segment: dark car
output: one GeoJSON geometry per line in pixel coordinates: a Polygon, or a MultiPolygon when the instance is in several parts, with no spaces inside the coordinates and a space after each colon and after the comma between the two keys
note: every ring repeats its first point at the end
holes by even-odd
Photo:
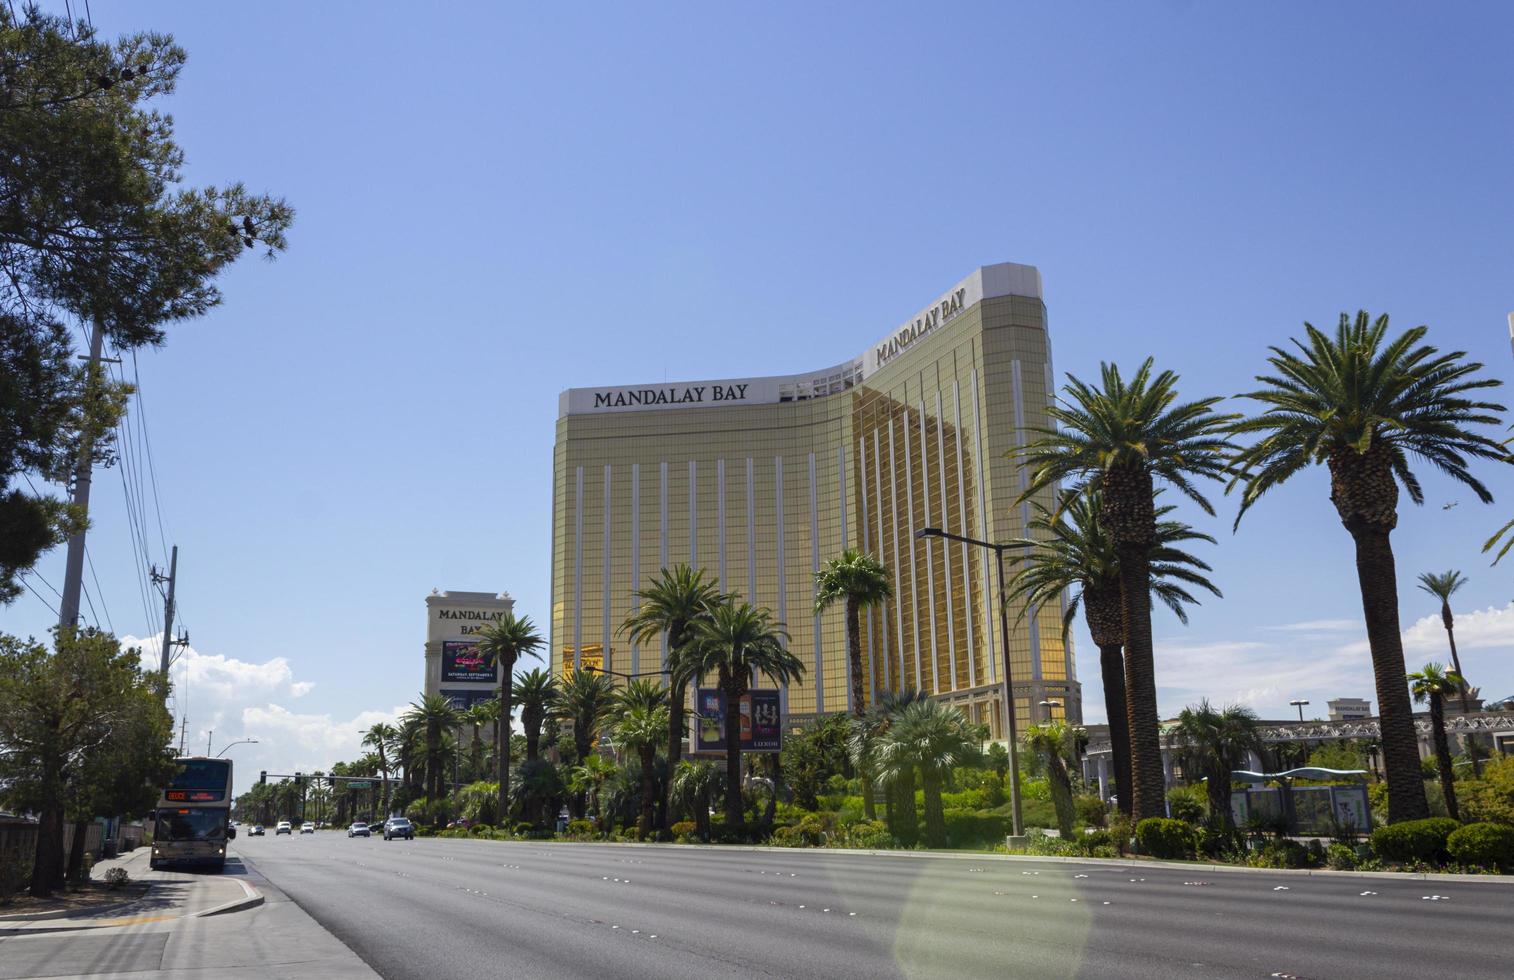
{"type": "Polygon", "coordinates": [[[254,836],[265,836],[265,828],[260,824],[256,824],[249,829],[248,834],[249,837],[254,836]]]}
{"type": "Polygon", "coordinates": [[[408,818],[397,817],[386,820],[383,830],[383,837],[386,841],[396,838],[402,838],[408,840],[414,840],[414,829],[408,818]]]}

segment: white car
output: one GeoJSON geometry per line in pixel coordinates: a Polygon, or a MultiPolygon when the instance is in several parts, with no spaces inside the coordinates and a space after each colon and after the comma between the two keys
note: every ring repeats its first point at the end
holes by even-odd
{"type": "Polygon", "coordinates": [[[316,829],[315,823],[310,822],[306,822],[301,825],[299,833],[302,834],[314,834],[316,829]]]}
{"type": "Polygon", "coordinates": [[[346,837],[351,838],[359,836],[367,838],[371,836],[371,832],[367,823],[363,822],[355,822],[349,826],[346,837]]]}
{"type": "Polygon", "coordinates": [[[281,820],[276,824],[275,835],[287,834],[292,836],[292,826],[289,820],[281,820]]]}

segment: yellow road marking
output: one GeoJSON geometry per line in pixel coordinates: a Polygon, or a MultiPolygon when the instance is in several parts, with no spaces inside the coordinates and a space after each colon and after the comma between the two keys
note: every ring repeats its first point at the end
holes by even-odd
{"type": "Polygon", "coordinates": [[[140,916],[110,920],[106,920],[100,923],[101,926],[116,926],[142,924],[171,920],[179,917],[170,915],[159,915],[157,916],[140,916]]]}

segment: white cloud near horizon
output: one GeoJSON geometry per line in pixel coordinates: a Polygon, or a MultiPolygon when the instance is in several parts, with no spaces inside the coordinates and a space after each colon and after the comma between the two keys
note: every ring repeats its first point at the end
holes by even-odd
{"type": "MultiPolygon", "coordinates": [[[[393,723],[408,705],[363,711],[345,720],[320,711],[293,711],[288,705],[309,696],[317,684],[297,679],[292,663],[281,655],[259,662],[203,652],[191,646],[181,650],[171,671],[175,689],[171,703],[178,723],[187,715],[190,725],[184,735],[186,753],[202,754],[209,738],[212,754],[235,740],[252,737],[258,743],[235,746],[228,755],[235,760],[235,783],[239,793],[256,781],[258,772],[288,773],[326,769],[338,761],[352,761],[366,752],[361,744],[362,734],[376,722],[393,723]]],[[[155,663],[162,636],[122,638],[123,647],[142,647],[145,660],[155,663]]]]}

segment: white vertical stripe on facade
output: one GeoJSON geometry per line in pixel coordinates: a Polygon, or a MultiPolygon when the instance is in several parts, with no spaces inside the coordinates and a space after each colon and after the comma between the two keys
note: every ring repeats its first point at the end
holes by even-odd
{"type": "MultiPolygon", "coordinates": [[[[858,438],[859,477],[858,482],[861,509],[859,518],[862,540],[862,551],[867,554],[872,554],[869,514],[868,487],[866,481],[867,455],[865,438],[858,438]]],[[[878,654],[876,635],[877,606],[871,606],[864,611],[867,617],[868,658],[866,662],[868,703],[876,703],[876,676],[872,665],[878,654]]],[[[849,678],[848,692],[851,687],[849,678]]],[[[850,667],[850,656],[847,661],[850,667]]]]}
{"type": "MultiPolygon", "coordinates": [[[[970,545],[959,543],[959,559],[964,588],[963,611],[966,622],[966,638],[969,657],[969,684],[975,688],[978,684],[978,664],[979,660],[974,633],[974,612],[970,587],[971,567],[970,545]]],[[[965,537],[970,536],[964,476],[965,472],[962,445],[962,417],[960,393],[960,382],[953,380],[957,474],[958,484],[960,534],[965,537]]]]}
{"type": "MultiPolygon", "coordinates": [[[[929,625],[929,645],[931,664],[931,693],[940,693],[936,614],[936,598],[933,559],[934,539],[928,538],[923,541],[926,562],[927,580],[927,598],[929,625]]],[[[925,527],[932,527],[929,488],[930,471],[928,449],[926,404],[922,390],[919,408],[919,431],[921,462],[922,515],[925,527]]]]}
{"type": "MultiPolygon", "coordinates": [[[[837,465],[839,512],[841,534],[840,539],[841,548],[845,550],[851,546],[849,538],[847,488],[846,478],[845,445],[837,446],[837,465]]],[[[846,686],[847,710],[850,714],[855,709],[852,700],[851,663],[849,655],[846,659],[847,669],[846,686]]]]}
{"type": "Polygon", "coordinates": [[[688,507],[689,531],[689,548],[691,568],[698,569],[697,526],[697,462],[691,458],[688,463],[689,490],[688,507]]]}
{"type": "Polygon", "coordinates": [[[573,631],[574,663],[575,673],[581,666],[582,630],[582,552],[583,504],[583,466],[577,466],[575,472],[575,496],[574,500],[575,516],[574,547],[574,619],[573,631]]]}
{"type": "MultiPolygon", "coordinates": [[[[903,566],[899,542],[900,516],[897,505],[897,492],[898,468],[896,458],[894,431],[894,422],[891,415],[889,422],[889,436],[890,508],[893,515],[893,534],[894,568],[897,579],[903,566]]],[[[902,621],[902,609],[903,601],[900,596],[902,580],[896,585],[894,602],[896,623],[896,636],[899,653],[898,662],[898,682],[901,687],[905,684],[904,648],[905,639],[902,621]]]]}
{"type": "MultiPolygon", "coordinates": [[[[881,454],[880,435],[875,427],[873,434],[873,455],[875,476],[877,543],[880,559],[885,553],[885,544],[883,530],[883,485],[881,479],[881,454]]],[[[880,610],[879,620],[883,642],[874,655],[882,659],[885,690],[892,691],[891,669],[892,657],[889,646],[888,615],[890,604],[897,608],[897,599],[885,600],[880,610]]],[[[897,582],[898,559],[897,540],[897,524],[895,521],[895,563],[890,572],[897,582]]],[[[897,597],[897,586],[893,591],[897,597]]]]}
{"type": "Polygon", "coordinates": [[[612,567],[611,517],[612,465],[604,464],[603,504],[602,605],[602,645],[601,652],[604,666],[611,669],[617,669],[610,661],[611,639],[611,589],[612,567]]]}
{"type": "MultiPolygon", "coordinates": [[[[669,495],[668,464],[665,460],[660,462],[660,568],[667,568],[669,560],[668,516],[669,495]]],[[[668,658],[668,638],[665,631],[661,637],[660,666],[666,670],[668,658]]]]}
{"type": "MultiPolygon", "coordinates": [[[[778,600],[778,620],[787,624],[786,563],[786,546],[784,519],[784,491],[783,458],[778,454],[774,459],[775,512],[777,549],[776,560],[778,600]]],[[[788,711],[788,684],[783,684],[780,689],[781,710],[785,715],[788,711]]]]}
{"type": "MultiPolygon", "coordinates": [[[[1022,362],[1018,359],[1011,361],[1016,450],[1023,449],[1026,442],[1022,371],[1022,362]]],[[[1029,609],[1027,619],[1032,679],[1041,679],[1041,654],[1038,618],[1035,609],[1029,609]]],[[[1022,457],[1017,456],[1016,468],[1018,473],[1019,488],[1022,494],[1028,487],[1028,473],[1022,457]]],[[[1021,504],[1021,528],[1024,535],[1029,537],[1028,525],[1031,519],[1031,503],[1027,500],[1021,504]]]]}
{"type": "Polygon", "coordinates": [[[748,590],[748,602],[757,605],[756,567],[755,522],[754,463],[752,457],[746,457],[746,515],[748,590]]]}
{"type": "MultiPolygon", "coordinates": [[[[975,368],[971,373],[972,391],[972,413],[977,455],[978,475],[980,540],[993,541],[991,518],[986,506],[986,486],[989,468],[983,449],[983,418],[980,412],[978,374],[975,368]]],[[[986,612],[984,630],[988,640],[988,672],[990,684],[998,683],[997,673],[998,661],[995,643],[995,631],[1000,620],[998,616],[996,593],[997,586],[992,573],[990,551],[983,548],[983,591],[986,612]]]]}
{"type": "MultiPolygon", "coordinates": [[[[906,407],[901,426],[904,445],[908,548],[910,568],[913,645],[915,685],[917,690],[924,691],[922,655],[920,640],[920,626],[916,551],[916,529],[914,523],[913,472],[910,428],[908,422],[906,407]]],[[[933,681],[931,693],[935,693],[933,681]]]]}
{"type": "MultiPolygon", "coordinates": [[[[942,539],[943,559],[943,572],[945,580],[945,603],[948,637],[949,689],[955,691],[959,686],[957,672],[954,596],[951,568],[951,542],[942,539]]],[[[945,420],[941,393],[939,387],[936,391],[937,451],[941,507],[940,527],[950,533],[949,504],[944,436],[945,420]]]]}
{"type": "Polygon", "coordinates": [[[717,542],[718,572],[721,590],[729,591],[726,558],[726,515],[725,492],[725,461],[723,457],[717,459],[717,542]]]}
{"type": "MultiPolygon", "coordinates": [[[[820,566],[819,537],[816,477],[816,453],[808,453],[810,529],[812,560],[812,573],[818,573],[820,566]]],[[[821,617],[817,612],[813,617],[814,659],[813,683],[815,695],[815,712],[821,714],[824,710],[824,667],[822,657],[821,626],[821,617]]]]}
{"type": "MultiPolygon", "coordinates": [[[[633,463],[631,467],[631,519],[630,523],[631,543],[630,568],[632,599],[631,609],[633,613],[639,609],[639,600],[634,597],[635,590],[642,588],[640,577],[640,463],[633,463]]],[[[640,656],[639,643],[633,641],[631,647],[631,673],[640,673],[640,656]]]]}

